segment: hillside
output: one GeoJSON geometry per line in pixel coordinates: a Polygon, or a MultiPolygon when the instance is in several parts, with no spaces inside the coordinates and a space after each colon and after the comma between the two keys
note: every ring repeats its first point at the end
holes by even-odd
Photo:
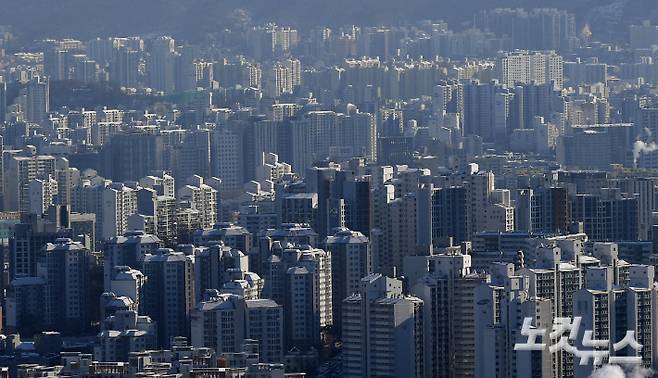
{"type": "Polygon", "coordinates": [[[228,16],[234,9],[244,8],[254,21],[271,20],[300,27],[311,27],[315,25],[328,25],[397,23],[429,18],[446,20],[456,27],[472,19],[472,14],[480,9],[500,7],[551,7],[564,8],[576,13],[579,25],[589,21],[595,33],[617,33],[625,31],[628,24],[648,17],[658,21],[658,2],[649,0],[428,0],[246,0],[21,0],[0,0],[0,24],[12,25],[16,34],[25,41],[47,36],[58,37],[70,36],[84,38],[100,35],[118,35],[168,33],[184,39],[196,39],[208,32],[218,31],[227,25],[228,16]],[[623,26],[618,20],[625,19],[623,26]]]}

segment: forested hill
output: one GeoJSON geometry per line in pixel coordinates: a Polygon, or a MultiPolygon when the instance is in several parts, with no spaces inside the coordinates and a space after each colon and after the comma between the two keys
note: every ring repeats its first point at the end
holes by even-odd
{"type": "Polygon", "coordinates": [[[397,23],[425,19],[445,19],[456,29],[465,22],[472,20],[472,15],[479,10],[500,7],[553,7],[567,9],[576,13],[579,26],[588,21],[595,33],[620,33],[626,31],[628,23],[648,18],[658,21],[658,1],[652,0],[312,0],[0,0],[0,24],[9,24],[20,38],[27,40],[49,37],[62,37],[69,36],[81,38],[96,36],[165,33],[188,39],[195,39],[209,32],[215,32],[230,24],[235,9],[244,9],[249,17],[255,21],[271,20],[304,28],[316,25],[328,25],[397,23]]]}

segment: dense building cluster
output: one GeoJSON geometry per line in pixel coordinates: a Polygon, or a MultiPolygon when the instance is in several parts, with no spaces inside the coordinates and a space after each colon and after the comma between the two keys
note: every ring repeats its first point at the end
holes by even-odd
{"type": "Polygon", "coordinates": [[[627,42],[597,40],[583,20],[558,9],[496,9],[477,12],[468,28],[433,20],[386,26],[321,27],[299,30],[289,25],[243,23],[189,43],[167,36],[101,37],[90,40],[49,39],[19,44],[8,27],[0,27],[0,242],[2,246],[0,292],[0,376],[35,377],[483,377],[586,377],[609,363],[640,372],[658,369],[658,149],[658,25],[631,25],[627,42]]]}

